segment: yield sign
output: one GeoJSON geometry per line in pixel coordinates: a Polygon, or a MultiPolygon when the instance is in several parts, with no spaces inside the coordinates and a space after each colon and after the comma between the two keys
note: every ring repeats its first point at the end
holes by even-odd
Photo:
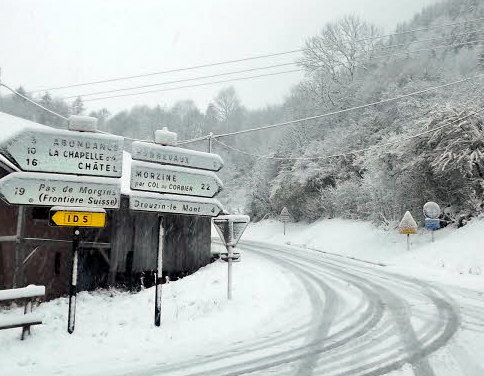
{"type": "Polygon", "coordinates": [[[213,222],[218,233],[221,239],[227,247],[228,246],[235,247],[237,244],[250,221],[249,216],[245,215],[222,215],[224,216],[219,216],[213,219],[213,222]]]}

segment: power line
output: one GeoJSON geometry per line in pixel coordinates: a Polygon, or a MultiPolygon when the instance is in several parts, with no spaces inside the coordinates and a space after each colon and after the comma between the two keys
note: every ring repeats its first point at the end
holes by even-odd
{"type": "MultiPolygon", "coordinates": [[[[203,83],[190,85],[180,86],[172,88],[151,90],[139,92],[99,97],[84,99],[84,102],[131,96],[141,95],[169,91],[191,88],[230,82],[236,81],[240,81],[283,74],[304,71],[304,69],[286,71],[264,74],[253,76],[242,77],[203,83]]],[[[399,56],[407,56],[408,54],[419,53],[427,51],[433,51],[438,49],[442,49],[472,44],[481,42],[481,40],[474,40],[472,41],[438,46],[430,48],[408,51],[401,53],[396,53],[372,56],[368,59],[375,59],[399,56]]],[[[201,77],[155,84],[145,85],[123,89],[117,89],[100,92],[98,93],[108,93],[154,86],[159,86],[172,83],[201,79],[211,77],[206,75],[205,77],[201,77]]],[[[211,76],[213,77],[262,69],[266,69],[279,66],[293,65],[296,63],[285,63],[285,64],[256,68],[234,72],[229,72],[211,76]]],[[[64,97],[63,99],[76,98],[83,95],[73,95],[75,96],[64,97]]],[[[370,50],[362,52],[372,52],[370,50]]],[[[96,93],[90,93],[89,95],[93,95],[96,93]]]]}
{"type": "Polygon", "coordinates": [[[141,95],[160,92],[170,91],[188,88],[190,88],[211,85],[230,82],[265,77],[278,75],[291,73],[304,71],[302,69],[297,69],[295,70],[291,70],[279,72],[263,74],[260,75],[243,77],[204,83],[176,87],[172,88],[151,90],[142,92],[122,94],[117,95],[100,97],[94,98],[90,98],[83,100],[84,102],[100,100],[122,97],[131,96],[141,95]]]}
{"type": "MultiPolygon", "coordinates": [[[[129,87],[109,90],[79,94],[70,96],[62,97],[62,100],[88,96],[106,94],[125,91],[159,86],[163,86],[178,83],[194,81],[203,79],[212,78],[235,74],[243,73],[280,67],[299,64],[296,62],[291,62],[289,63],[285,63],[247,69],[221,73],[217,74],[194,77],[190,78],[143,85],[129,87]]],[[[467,32],[469,33],[458,34],[450,36],[434,38],[412,41],[408,43],[396,45],[392,45],[366,50],[362,50],[359,52],[369,53],[374,51],[385,50],[392,48],[407,46],[411,44],[447,39],[447,38],[475,34],[475,32],[467,32]]],[[[466,44],[470,44],[476,41],[470,41],[468,42],[463,42],[458,44],[454,44],[432,47],[434,48],[410,51],[405,53],[413,53],[436,49],[439,48],[451,47],[466,44]]],[[[381,55],[370,57],[373,58],[379,58],[389,56],[395,56],[393,55],[381,55]]],[[[477,31],[481,32],[482,30],[477,31]]]]}
{"type": "Polygon", "coordinates": [[[478,114],[484,111],[484,107],[470,114],[447,123],[440,126],[420,133],[405,137],[400,138],[397,140],[387,142],[366,148],[358,149],[343,153],[311,157],[279,157],[267,155],[259,155],[247,152],[226,144],[216,139],[213,140],[226,148],[242,154],[250,156],[259,159],[288,160],[321,160],[354,155],[375,150],[413,139],[421,137],[427,134],[433,133],[446,127],[463,121],[470,117],[478,114]]]}
{"type": "MultiPolygon", "coordinates": [[[[123,76],[107,79],[95,81],[52,87],[34,90],[29,92],[29,94],[45,91],[50,91],[84,86],[118,81],[152,76],[185,71],[223,65],[272,57],[293,54],[302,52],[305,49],[295,49],[292,50],[275,53],[260,55],[237,59],[198,65],[148,73],[127,76],[123,76]]],[[[356,41],[357,42],[376,39],[381,39],[394,36],[409,34],[416,32],[429,30],[471,23],[479,22],[484,20],[484,17],[475,19],[452,23],[431,26],[410,30],[376,36],[361,39],[356,41]]]]}
{"type": "MultiPolygon", "coordinates": [[[[366,104],[322,114],[304,118],[284,122],[262,126],[245,130],[236,131],[223,134],[212,135],[211,137],[214,139],[231,136],[280,127],[322,118],[337,115],[348,112],[391,102],[421,94],[443,88],[469,81],[475,79],[483,77],[484,74],[481,74],[445,84],[432,87],[406,94],[366,104]]],[[[178,143],[179,144],[186,144],[196,142],[193,140],[185,140],[178,143]]]]}
{"type": "Polygon", "coordinates": [[[0,86],[3,86],[14,94],[18,96],[32,104],[50,113],[55,116],[67,121],[69,119],[68,118],[62,115],[57,113],[54,111],[49,109],[34,101],[20,93],[8,86],[3,83],[0,82],[0,86]]]}
{"type": "Polygon", "coordinates": [[[213,78],[218,77],[229,75],[268,69],[298,64],[294,62],[288,63],[278,64],[267,66],[228,72],[218,74],[196,77],[185,79],[171,81],[167,81],[159,83],[123,88],[104,91],[94,92],[76,95],[64,97],[61,99],[70,99],[80,97],[95,95],[106,94],[114,92],[118,92],[122,91],[138,89],[150,87],[160,86],[178,83],[193,81],[201,79],[213,78]]]}
{"type": "Polygon", "coordinates": [[[216,66],[235,63],[278,56],[286,55],[301,52],[301,48],[296,50],[293,50],[269,54],[231,60],[229,60],[213,63],[199,65],[181,68],[172,69],[168,70],[149,73],[135,75],[129,76],[125,76],[102,80],[76,84],[72,84],[68,85],[34,90],[28,93],[35,93],[45,91],[59,90],[62,89],[91,85],[118,81],[151,76],[185,71],[216,66]]]}

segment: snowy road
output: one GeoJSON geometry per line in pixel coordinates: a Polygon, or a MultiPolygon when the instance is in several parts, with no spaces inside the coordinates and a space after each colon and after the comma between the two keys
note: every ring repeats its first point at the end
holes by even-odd
{"type": "MultiPolygon", "coordinates": [[[[399,376],[480,376],[484,373],[484,302],[483,292],[459,286],[459,278],[448,278],[454,285],[419,280],[404,274],[396,274],[397,266],[381,266],[307,248],[244,240],[240,245],[243,261],[234,265],[234,299],[228,303],[225,296],[226,264],[222,262],[213,263],[190,276],[163,286],[163,323],[160,329],[152,325],[153,287],[134,294],[121,291],[103,291],[79,294],[77,329],[73,336],[65,332],[67,299],[61,298],[43,304],[37,309],[46,322],[26,341],[18,341],[18,331],[14,329],[0,333],[0,374],[5,376],[42,375],[96,376],[100,375],[149,376],[166,375],[175,376],[270,375],[305,376],[313,375],[336,376],[384,375],[399,376]]],[[[0,313],[4,315],[18,314],[19,308],[0,313]]],[[[405,273],[410,273],[405,263],[405,273]]]]}
{"type": "Polygon", "coordinates": [[[223,348],[220,353],[176,364],[156,367],[127,375],[242,375],[334,375],[345,376],[368,375],[412,375],[421,376],[444,375],[480,375],[484,373],[477,354],[482,353],[484,324],[484,307],[480,293],[453,287],[432,285],[412,278],[387,272],[384,268],[322,253],[288,246],[279,246],[247,241],[240,245],[241,249],[261,255],[293,274],[299,279],[311,303],[309,312],[302,316],[299,307],[287,302],[287,310],[280,323],[278,317],[273,317],[278,329],[259,337],[223,348]],[[297,320],[288,321],[292,311],[297,320]]]}

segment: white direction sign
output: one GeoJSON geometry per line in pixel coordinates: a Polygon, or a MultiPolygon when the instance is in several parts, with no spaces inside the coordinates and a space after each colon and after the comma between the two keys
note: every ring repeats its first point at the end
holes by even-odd
{"type": "Polygon", "coordinates": [[[157,164],[137,161],[133,161],[131,167],[131,179],[130,183],[131,189],[163,193],[168,193],[201,197],[214,197],[223,187],[221,180],[212,171],[204,171],[175,166],[157,164]]]}
{"type": "Polygon", "coordinates": [[[132,142],[132,159],[165,164],[215,171],[219,171],[223,166],[223,160],[219,155],[215,154],[179,148],[179,147],[166,146],[139,141],[132,142]]]}
{"type": "Polygon", "coordinates": [[[188,215],[209,216],[213,217],[218,215],[223,211],[223,207],[218,200],[210,198],[201,198],[167,194],[163,194],[147,192],[132,192],[130,196],[130,209],[135,210],[168,213],[188,215]]]}
{"type": "Polygon", "coordinates": [[[249,216],[245,215],[222,215],[224,216],[219,216],[213,219],[213,223],[221,239],[227,247],[228,246],[235,247],[239,241],[243,233],[248,225],[250,221],[249,216]]]}
{"type": "Polygon", "coordinates": [[[81,177],[69,175],[40,173],[18,172],[13,172],[0,179],[0,197],[8,203],[22,205],[47,206],[55,206],[59,205],[72,207],[109,208],[119,208],[121,195],[119,179],[92,177],[81,177]]]}
{"type": "Polygon", "coordinates": [[[114,177],[121,177],[122,169],[123,137],[93,133],[51,129],[26,128],[0,145],[0,152],[8,158],[22,170],[36,172],[50,172],[68,174],[114,177]]]}

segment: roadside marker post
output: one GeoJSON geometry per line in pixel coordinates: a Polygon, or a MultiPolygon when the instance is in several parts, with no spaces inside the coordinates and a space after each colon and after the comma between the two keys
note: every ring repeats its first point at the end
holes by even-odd
{"type": "Polygon", "coordinates": [[[227,293],[228,300],[232,300],[232,261],[234,257],[234,249],[239,241],[243,233],[247,227],[250,221],[249,215],[223,215],[213,219],[213,223],[222,241],[226,247],[228,254],[227,256],[228,260],[228,270],[227,293]]]}

